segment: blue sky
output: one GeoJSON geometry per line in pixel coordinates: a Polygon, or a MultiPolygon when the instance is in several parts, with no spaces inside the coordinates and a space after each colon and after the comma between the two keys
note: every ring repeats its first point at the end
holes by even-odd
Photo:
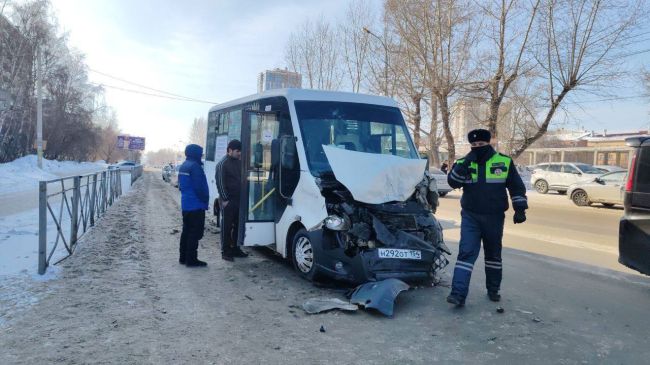
{"type": "MultiPolygon", "coordinates": [[[[68,32],[70,45],[86,54],[89,69],[147,86],[185,96],[212,102],[223,102],[256,92],[256,81],[258,73],[266,69],[284,66],[284,49],[290,33],[306,20],[320,16],[333,21],[343,17],[349,0],[314,1],[310,0],[229,1],[223,0],[214,1],[94,0],[53,0],[53,6],[62,30],[68,32]]],[[[147,150],[179,146],[187,141],[188,130],[193,118],[207,115],[210,104],[179,101],[137,94],[107,87],[106,99],[117,111],[121,129],[126,133],[147,137],[147,150]]],[[[573,104],[569,105],[571,127],[582,126],[588,129],[616,131],[646,128],[650,122],[650,98],[615,101],[602,101],[582,103],[582,109],[573,104]]],[[[630,79],[622,82],[615,94],[626,96],[645,93],[635,75],[642,65],[650,66],[650,52],[629,59],[630,79]]],[[[91,71],[91,81],[117,87],[147,91],[91,71]]],[[[572,100],[600,100],[608,97],[586,95],[572,100]]],[[[646,40],[638,45],[638,49],[650,49],[650,41],[646,40]]],[[[376,0],[377,8],[382,2],[376,0]]]]}

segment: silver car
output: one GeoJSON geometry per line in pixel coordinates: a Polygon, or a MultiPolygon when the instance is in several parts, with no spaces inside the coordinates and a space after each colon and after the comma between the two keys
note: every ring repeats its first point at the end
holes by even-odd
{"type": "Polygon", "coordinates": [[[442,171],[436,168],[431,167],[428,172],[435,178],[437,186],[439,196],[442,197],[446,196],[449,192],[453,190],[449,185],[447,181],[447,175],[442,171]]]}
{"type": "Polygon", "coordinates": [[[608,173],[587,181],[576,183],[570,186],[567,192],[567,196],[578,206],[586,206],[595,203],[600,203],[607,207],[623,204],[624,188],[627,175],[627,170],[608,173]]]}
{"type": "Polygon", "coordinates": [[[593,167],[599,170],[604,174],[604,173],[622,171],[623,171],[627,170],[618,166],[612,165],[594,165],[593,167]]]}
{"type": "Polygon", "coordinates": [[[545,194],[550,190],[554,190],[563,195],[572,184],[584,181],[593,181],[594,178],[604,173],[588,164],[580,163],[560,162],[558,163],[543,163],[535,166],[530,180],[531,184],[538,193],[545,194]]]}

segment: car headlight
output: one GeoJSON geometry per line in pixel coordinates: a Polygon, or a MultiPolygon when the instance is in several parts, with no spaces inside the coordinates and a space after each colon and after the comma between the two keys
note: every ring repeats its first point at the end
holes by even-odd
{"type": "Polygon", "coordinates": [[[347,216],[330,215],[324,221],[326,228],[336,231],[342,231],[350,229],[351,223],[347,216]]]}

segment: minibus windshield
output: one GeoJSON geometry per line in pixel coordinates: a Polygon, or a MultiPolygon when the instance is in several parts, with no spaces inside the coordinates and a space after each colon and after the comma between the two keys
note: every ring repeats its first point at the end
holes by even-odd
{"type": "Polygon", "coordinates": [[[393,155],[413,159],[418,158],[399,109],[395,107],[356,103],[323,101],[296,101],[295,105],[310,171],[315,177],[332,171],[322,146],[331,145],[347,150],[377,154],[393,155]]]}

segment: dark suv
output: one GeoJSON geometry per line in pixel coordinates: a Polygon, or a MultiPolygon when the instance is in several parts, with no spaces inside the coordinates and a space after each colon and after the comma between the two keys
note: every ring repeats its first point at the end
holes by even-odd
{"type": "Polygon", "coordinates": [[[627,145],[634,148],[634,154],[630,163],[628,178],[625,188],[624,204],[625,212],[620,222],[619,233],[619,262],[646,275],[650,275],[650,137],[634,137],[626,140],[627,145]]]}

